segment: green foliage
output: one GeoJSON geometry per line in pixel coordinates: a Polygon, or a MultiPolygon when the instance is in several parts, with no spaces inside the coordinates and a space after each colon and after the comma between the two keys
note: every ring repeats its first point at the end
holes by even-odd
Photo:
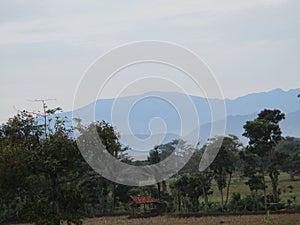
{"type": "Polygon", "coordinates": [[[176,206],[176,210],[180,212],[183,211],[187,211],[198,212],[200,208],[199,201],[199,197],[202,196],[206,199],[205,206],[207,212],[208,202],[207,196],[212,194],[211,186],[212,176],[212,172],[204,172],[202,173],[192,173],[180,175],[170,181],[169,185],[172,194],[175,201],[176,206]]]}
{"type": "Polygon", "coordinates": [[[83,194],[81,190],[77,188],[80,175],[80,168],[83,163],[80,153],[74,140],[70,139],[71,130],[66,129],[65,120],[56,118],[53,128],[47,130],[49,131],[47,138],[43,136],[44,129],[36,123],[37,119],[29,113],[23,111],[1,127],[0,178],[0,193],[2,197],[1,207],[7,212],[4,216],[8,219],[13,218],[17,218],[35,222],[37,224],[58,224],[63,220],[79,224],[83,215],[83,205],[78,203],[83,199],[83,194]]]}
{"type": "MultiPolygon", "coordinates": [[[[171,212],[183,212],[216,211],[227,210],[233,212],[262,210],[265,203],[260,190],[267,191],[265,176],[269,176],[271,180],[272,194],[266,192],[267,203],[271,205],[279,201],[279,173],[280,169],[291,174],[298,170],[299,162],[298,158],[300,143],[298,139],[286,137],[283,141],[278,123],[285,116],[277,110],[263,110],[254,121],[248,121],[245,127],[245,136],[249,138],[249,144],[244,150],[235,136],[224,137],[220,150],[211,166],[199,174],[198,169],[203,150],[196,147],[193,155],[190,160],[178,174],[169,180],[154,185],[142,187],[131,187],[113,183],[92,170],[82,157],[72,136],[72,130],[67,127],[65,119],[59,117],[59,108],[46,111],[46,128],[38,123],[39,118],[25,111],[21,112],[0,127],[0,223],[11,220],[17,220],[39,224],[59,224],[64,221],[69,224],[80,224],[85,216],[94,216],[104,213],[129,211],[128,207],[123,204],[130,200],[130,195],[150,195],[158,199],[167,206],[167,210],[171,212]],[[246,194],[233,193],[228,201],[231,178],[236,179],[240,172],[235,168],[243,168],[243,176],[247,178],[246,184],[250,187],[251,193],[246,194]],[[221,197],[217,200],[209,201],[208,197],[213,193],[212,185],[216,185],[215,190],[219,190],[221,197]]],[[[119,142],[119,136],[114,127],[104,121],[100,121],[84,127],[79,123],[77,128],[80,133],[88,132],[95,127],[102,142],[111,155],[124,162],[139,166],[155,164],[169,156],[174,150],[180,140],[174,140],[169,143],[157,146],[151,151],[147,160],[140,162],[133,162],[125,154],[126,149],[119,142]]],[[[287,201],[289,208],[297,209],[296,195],[292,193],[287,201]]],[[[213,146],[220,136],[210,140],[209,145],[213,146]]],[[[79,136],[79,141],[90,141],[83,136],[79,136]]],[[[180,141],[183,146],[187,143],[180,141]]]]}
{"type": "Polygon", "coordinates": [[[21,149],[17,148],[9,148],[4,150],[1,154],[0,159],[0,196],[1,194],[0,203],[0,211],[2,215],[0,217],[0,223],[7,219],[18,217],[19,214],[22,214],[26,204],[26,189],[28,185],[27,177],[31,174],[27,164],[29,160],[30,153],[21,149]]]}
{"type": "Polygon", "coordinates": [[[244,202],[242,201],[240,193],[233,193],[228,205],[228,210],[234,212],[240,211],[244,210],[244,202]]]}
{"type": "Polygon", "coordinates": [[[228,204],[228,210],[232,212],[251,211],[258,211],[263,209],[263,199],[261,195],[257,195],[257,194],[253,192],[249,195],[247,195],[242,198],[240,194],[241,193],[233,193],[228,204]]]}
{"type": "Polygon", "coordinates": [[[284,162],[280,165],[280,169],[285,172],[289,173],[292,179],[294,179],[292,175],[296,172],[300,171],[300,162],[299,158],[300,150],[300,139],[298,138],[291,137],[287,137],[280,141],[279,143],[276,147],[276,149],[284,158],[284,162]]]}
{"type": "MultiPolygon", "coordinates": [[[[89,197],[90,201],[89,202],[92,206],[99,208],[92,213],[100,213],[113,212],[118,204],[117,199],[118,201],[117,191],[119,185],[113,182],[106,179],[98,174],[90,168],[88,168],[88,176],[85,181],[84,184],[90,196],[89,197]],[[111,192],[111,196],[112,202],[109,201],[109,195],[111,192]]],[[[97,122],[93,123],[86,127],[85,127],[80,123],[80,119],[76,122],[78,123],[76,129],[81,133],[77,139],[77,143],[85,143],[85,145],[89,145],[93,146],[89,149],[93,149],[94,141],[88,134],[96,129],[97,132],[100,138],[101,142],[109,153],[120,161],[127,162],[131,160],[123,152],[128,149],[122,147],[119,141],[119,137],[120,135],[116,132],[114,127],[108,123],[104,121],[97,122]]],[[[89,157],[94,159],[95,155],[94,152],[86,152],[84,157],[89,157]]]]}
{"type": "Polygon", "coordinates": [[[221,203],[222,211],[224,211],[224,207],[227,203],[228,199],[229,188],[231,180],[232,173],[235,171],[235,165],[237,161],[239,148],[242,146],[239,142],[237,137],[232,135],[228,137],[219,137],[211,140],[210,146],[212,146],[216,144],[214,143],[218,143],[218,139],[222,138],[222,143],[220,147],[217,145],[215,146],[220,148],[217,155],[210,167],[214,175],[214,178],[217,184],[219,192],[220,192],[221,196],[221,203]],[[223,190],[227,187],[227,194],[225,202],[224,200],[224,195],[223,190]]]}
{"type": "Polygon", "coordinates": [[[278,110],[271,110],[265,109],[259,113],[257,118],[252,121],[247,121],[244,127],[245,131],[243,135],[249,139],[249,143],[246,149],[244,154],[240,154],[247,164],[244,169],[244,175],[249,177],[248,183],[251,189],[256,189],[262,188],[264,192],[264,206],[267,210],[267,195],[266,188],[265,175],[268,174],[271,179],[274,201],[278,203],[279,199],[278,184],[279,168],[282,163],[284,159],[284,155],[277,151],[276,148],[277,144],[282,140],[281,132],[280,128],[278,124],[281,120],[285,118],[285,115],[278,110]]]}
{"type": "Polygon", "coordinates": [[[245,161],[245,166],[244,164],[243,170],[244,176],[248,178],[248,180],[244,183],[249,186],[250,190],[253,191],[257,192],[259,190],[264,190],[265,186],[264,182],[264,178],[261,172],[261,167],[259,166],[260,160],[259,156],[256,155],[246,150],[247,151],[241,151],[240,154],[241,159],[245,161]]]}
{"type": "MultiPolygon", "coordinates": [[[[174,151],[176,147],[179,142],[179,140],[174,140],[168,143],[164,144],[162,144],[160,145],[155,147],[154,152],[156,148],[157,152],[158,150],[158,155],[160,160],[164,160],[165,159],[170,155],[171,155],[173,151],[174,151]]],[[[151,154],[153,150],[149,152],[151,153],[149,154],[151,154]]]]}
{"type": "Polygon", "coordinates": [[[265,214],[263,225],[267,225],[269,221],[270,215],[269,209],[266,213],[266,216],[265,214]]]}

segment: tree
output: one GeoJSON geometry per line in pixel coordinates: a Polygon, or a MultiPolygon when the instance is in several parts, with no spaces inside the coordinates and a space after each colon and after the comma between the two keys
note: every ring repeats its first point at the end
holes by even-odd
{"type": "Polygon", "coordinates": [[[170,181],[169,185],[175,200],[176,204],[176,208],[178,212],[181,212],[183,207],[183,200],[184,198],[187,194],[186,187],[188,182],[188,178],[187,175],[182,175],[178,176],[170,181]]]}
{"type": "MultiPolygon", "coordinates": [[[[181,211],[184,206],[183,200],[188,197],[192,203],[193,207],[192,208],[193,211],[197,211],[199,207],[199,197],[202,196],[204,200],[205,212],[207,212],[209,207],[208,196],[214,192],[211,189],[211,184],[213,177],[213,173],[209,167],[205,171],[199,172],[199,164],[202,157],[202,154],[207,146],[203,146],[200,150],[198,145],[189,161],[180,171],[177,175],[177,177],[170,181],[170,188],[174,197],[177,206],[177,210],[181,211]]],[[[165,145],[166,146],[171,146],[176,142],[172,142],[165,145]]]]}
{"type": "MultiPolygon", "coordinates": [[[[48,221],[49,215],[54,224],[60,224],[60,220],[68,219],[73,222],[80,223],[80,219],[82,216],[82,206],[78,202],[82,201],[83,195],[78,185],[78,181],[82,174],[80,169],[84,163],[75,141],[70,138],[72,130],[66,127],[64,120],[57,117],[56,118],[53,129],[48,133],[47,138],[42,141],[40,146],[34,153],[32,162],[30,165],[34,173],[35,173],[42,178],[49,188],[45,192],[47,196],[45,199],[45,203],[50,205],[48,213],[44,219],[48,221]]],[[[38,218],[32,217],[35,219],[40,219],[40,215],[37,214],[38,218]]],[[[35,206],[39,204],[32,205],[33,210],[35,210],[35,206]]]]}
{"type": "Polygon", "coordinates": [[[299,159],[300,149],[300,140],[299,138],[291,137],[286,137],[277,145],[276,150],[285,156],[285,162],[280,165],[280,169],[284,172],[286,172],[291,176],[291,180],[294,180],[293,174],[299,171],[300,169],[300,163],[299,159]]]}
{"type": "Polygon", "coordinates": [[[199,174],[199,182],[202,189],[202,195],[204,200],[205,212],[208,212],[209,205],[208,196],[214,193],[213,192],[211,189],[211,184],[213,177],[213,173],[209,168],[199,174]]]}
{"type": "MultiPolygon", "coordinates": [[[[127,149],[122,147],[119,141],[120,136],[119,134],[112,125],[105,121],[100,121],[93,123],[86,127],[82,125],[80,120],[78,118],[77,122],[78,122],[76,129],[82,134],[77,138],[81,142],[90,142],[85,138],[88,138],[88,135],[82,135],[85,133],[90,133],[95,127],[102,143],[110,154],[119,160],[123,160],[124,161],[129,160],[124,153],[127,149]]],[[[93,171],[90,171],[90,176],[91,180],[85,182],[88,186],[92,186],[91,182],[98,185],[98,202],[102,207],[102,212],[106,212],[108,207],[107,206],[109,190],[110,186],[111,188],[112,198],[111,211],[114,211],[117,203],[117,198],[116,194],[117,184],[111,181],[110,181],[93,171]]],[[[92,152],[89,157],[93,157],[92,152]]]]}
{"type": "Polygon", "coordinates": [[[279,162],[280,157],[277,152],[275,147],[279,142],[282,138],[280,128],[278,124],[281,120],[285,118],[285,115],[278,110],[271,110],[265,109],[259,113],[257,118],[252,121],[247,121],[244,127],[245,131],[242,136],[249,138],[249,143],[246,149],[246,153],[253,154],[256,161],[259,166],[259,170],[257,172],[261,177],[263,185],[264,197],[264,205],[266,211],[267,209],[267,192],[266,187],[265,177],[268,173],[272,183],[273,195],[275,201],[279,201],[278,194],[278,190],[279,162]]]}
{"type": "MultiPolygon", "coordinates": [[[[152,164],[156,164],[160,162],[161,161],[159,153],[159,146],[155,146],[154,150],[151,150],[149,153],[149,155],[147,159],[150,165],[152,164]]],[[[159,200],[161,197],[161,185],[166,186],[165,181],[160,182],[162,183],[159,182],[155,185],[157,185],[158,197],[159,200]]]]}
{"type": "Polygon", "coordinates": [[[201,186],[199,181],[201,176],[200,173],[192,173],[188,175],[187,186],[186,184],[185,190],[187,194],[187,195],[190,199],[191,205],[192,205],[191,210],[194,212],[198,212],[199,210],[199,197],[203,195],[203,190],[201,186]]]}
{"type": "Polygon", "coordinates": [[[261,168],[259,164],[260,160],[260,158],[256,155],[251,153],[251,152],[245,150],[240,152],[240,157],[245,163],[243,169],[243,175],[249,179],[244,183],[249,186],[251,192],[254,192],[256,210],[258,210],[258,199],[259,195],[258,194],[258,190],[264,190],[265,186],[263,180],[264,178],[261,173],[261,168]]]}
{"type": "MultiPolygon", "coordinates": [[[[75,142],[71,137],[71,130],[66,127],[64,119],[57,116],[49,118],[47,126],[49,131],[47,137],[43,135],[44,129],[38,123],[38,118],[30,113],[23,111],[3,125],[1,127],[0,176],[0,187],[1,197],[6,193],[9,198],[17,200],[14,209],[10,208],[11,214],[15,214],[14,218],[18,217],[37,224],[60,224],[60,221],[65,220],[70,223],[80,224],[83,216],[83,204],[79,203],[84,200],[84,195],[79,186],[79,182],[82,172],[80,169],[84,162],[75,142]],[[55,122],[51,127],[50,121],[55,122]]],[[[47,112],[47,115],[57,113],[56,109],[47,112]]],[[[10,207],[8,204],[4,205],[6,209],[10,207]]]]}
{"type": "MultiPolygon", "coordinates": [[[[96,127],[97,131],[102,143],[106,146],[107,151],[116,158],[119,159],[125,155],[121,154],[126,150],[124,148],[123,150],[119,141],[120,135],[116,132],[114,127],[108,123],[104,121],[103,121],[96,123],[96,127]]],[[[116,190],[117,184],[113,182],[109,182],[112,186],[112,197],[113,201],[111,211],[115,211],[114,210],[116,206],[116,190]]]]}
{"type": "Polygon", "coordinates": [[[30,152],[21,148],[17,147],[10,147],[4,149],[0,154],[0,212],[0,223],[5,222],[5,220],[16,218],[21,218],[25,208],[27,192],[28,185],[29,185],[27,177],[30,175],[30,171],[28,167],[28,164],[30,160],[30,152]]]}
{"type": "Polygon", "coordinates": [[[174,140],[173,140],[165,144],[163,144],[156,146],[154,150],[156,149],[158,154],[159,160],[162,161],[168,157],[168,156],[172,154],[172,153],[176,148],[176,147],[180,142],[180,140],[176,139],[174,140]]]}
{"type": "Polygon", "coordinates": [[[239,142],[238,138],[236,136],[230,135],[232,136],[224,137],[219,137],[209,140],[212,142],[208,145],[214,145],[214,144],[219,141],[216,139],[222,139],[222,143],[220,147],[217,145],[220,148],[213,162],[210,166],[210,168],[213,172],[214,174],[214,178],[217,184],[221,197],[221,203],[222,211],[224,211],[224,206],[226,206],[228,199],[229,191],[232,175],[235,169],[235,164],[238,158],[237,154],[239,149],[241,145],[239,142]],[[224,196],[223,189],[227,188],[226,193],[226,197],[224,202],[224,196]]]}
{"type": "Polygon", "coordinates": [[[27,178],[30,176],[30,169],[28,165],[30,162],[32,153],[39,144],[40,142],[39,138],[41,133],[40,131],[40,127],[37,122],[35,116],[25,111],[21,111],[16,115],[0,126],[0,194],[1,198],[0,203],[0,219],[0,223],[7,219],[21,217],[24,211],[28,194],[28,189],[31,185],[27,178]]]}
{"type": "Polygon", "coordinates": [[[177,207],[176,207],[179,212],[184,208],[189,211],[198,212],[199,210],[199,197],[203,195],[203,189],[199,181],[202,177],[203,178],[202,174],[193,172],[188,174],[179,175],[174,179],[170,182],[170,187],[172,191],[177,207]],[[188,201],[184,201],[185,198],[188,201]]]}
{"type": "Polygon", "coordinates": [[[6,148],[14,147],[18,147],[29,150],[33,150],[40,142],[40,137],[42,133],[41,127],[42,126],[38,124],[36,116],[24,110],[20,112],[12,118],[9,119],[6,123],[1,125],[0,130],[0,153],[6,148]]]}

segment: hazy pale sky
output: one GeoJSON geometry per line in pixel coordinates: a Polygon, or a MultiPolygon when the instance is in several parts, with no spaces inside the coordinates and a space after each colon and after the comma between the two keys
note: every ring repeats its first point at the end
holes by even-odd
{"type": "MultiPolygon", "coordinates": [[[[233,98],[246,94],[280,88],[284,89],[299,88],[300,80],[300,0],[253,0],[249,1],[239,0],[189,0],[183,1],[177,0],[127,1],[105,0],[99,1],[69,0],[55,1],[45,0],[41,1],[37,0],[0,0],[0,62],[1,100],[0,123],[15,114],[17,109],[37,110],[42,108],[40,104],[29,101],[38,98],[54,98],[58,100],[49,102],[49,106],[62,106],[65,111],[71,110],[76,89],[80,80],[88,66],[97,58],[116,46],[129,42],[143,40],[161,40],[175,43],[184,46],[198,54],[212,69],[221,87],[226,98],[233,98]]],[[[141,87],[136,92],[145,90],[141,87]]]]}

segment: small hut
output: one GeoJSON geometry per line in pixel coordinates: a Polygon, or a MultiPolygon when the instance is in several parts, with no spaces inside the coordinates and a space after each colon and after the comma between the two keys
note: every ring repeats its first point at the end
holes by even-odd
{"type": "Polygon", "coordinates": [[[149,216],[158,215],[160,207],[162,204],[161,202],[155,199],[149,195],[144,195],[142,196],[130,196],[131,199],[132,200],[125,204],[131,207],[133,216],[143,216],[143,217],[148,215],[149,216]],[[135,209],[138,209],[140,205],[143,205],[144,211],[143,213],[135,214],[135,209]]]}

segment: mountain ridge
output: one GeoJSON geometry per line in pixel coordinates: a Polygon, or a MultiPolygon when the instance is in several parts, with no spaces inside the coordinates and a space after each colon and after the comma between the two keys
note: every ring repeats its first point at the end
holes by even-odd
{"type": "MultiPolygon", "coordinates": [[[[83,121],[89,122],[105,120],[115,126],[121,137],[121,143],[124,139],[128,140],[130,135],[144,139],[152,135],[160,136],[163,131],[167,136],[163,142],[168,142],[170,138],[180,134],[183,118],[190,125],[186,126],[192,130],[193,127],[200,126],[200,134],[199,139],[202,143],[206,141],[209,136],[212,123],[211,104],[223,104],[222,100],[218,99],[207,99],[202,97],[192,96],[185,96],[184,94],[173,92],[152,92],[139,95],[114,99],[100,99],[74,112],[76,118],[76,115],[82,116],[83,121]],[[194,119],[191,112],[186,108],[181,106],[186,104],[186,100],[191,100],[196,110],[196,115],[199,121],[199,125],[194,119]],[[95,117],[93,121],[89,121],[89,118],[85,118],[88,112],[95,110],[95,117]],[[169,102],[165,99],[170,99],[180,105],[182,111],[178,112],[178,108],[174,106],[173,102],[169,102]],[[126,138],[122,138],[125,134],[126,138]],[[152,120],[159,118],[159,120],[152,120]]],[[[246,140],[242,137],[243,126],[246,121],[254,119],[261,110],[266,109],[278,109],[285,113],[288,118],[281,123],[284,136],[300,136],[300,99],[297,97],[300,92],[300,88],[285,91],[281,89],[275,89],[267,92],[255,93],[250,94],[233,99],[224,99],[227,113],[214,120],[214,125],[218,126],[224,119],[227,122],[225,134],[232,134],[238,136],[245,144],[246,140]]],[[[72,118],[72,112],[67,112],[63,114],[68,118],[72,118]]],[[[130,145],[135,143],[129,143],[123,142],[124,145],[130,145]]],[[[156,139],[155,144],[153,141],[153,146],[159,144],[156,139]]]]}

